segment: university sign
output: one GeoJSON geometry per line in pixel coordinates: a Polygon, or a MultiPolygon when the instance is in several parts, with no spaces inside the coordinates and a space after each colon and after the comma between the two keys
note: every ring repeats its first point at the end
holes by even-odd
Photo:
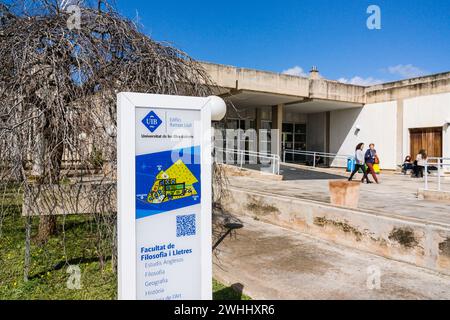
{"type": "Polygon", "coordinates": [[[118,98],[118,234],[119,250],[118,281],[119,299],[212,299],[211,223],[211,120],[219,120],[224,116],[226,109],[223,100],[217,97],[204,98],[130,93],[119,93],[118,98]]]}

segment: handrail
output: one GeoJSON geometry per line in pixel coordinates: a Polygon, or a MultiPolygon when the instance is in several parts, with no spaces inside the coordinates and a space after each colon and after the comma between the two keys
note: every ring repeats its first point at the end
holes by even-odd
{"type": "Polygon", "coordinates": [[[271,161],[272,165],[272,173],[278,175],[280,174],[280,167],[281,159],[279,155],[266,153],[264,152],[258,152],[249,150],[237,149],[232,149],[215,147],[214,150],[216,150],[220,152],[229,153],[238,155],[238,159],[240,167],[242,169],[245,161],[245,157],[246,155],[256,157],[260,159],[268,159],[271,161]]]}
{"type": "Polygon", "coordinates": [[[425,183],[424,189],[426,190],[430,190],[429,187],[429,179],[428,170],[429,166],[437,166],[438,170],[437,186],[437,191],[441,191],[442,189],[442,184],[441,180],[442,176],[442,170],[446,168],[444,167],[449,167],[450,169],[450,163],[446,163],[445,164],[445,160],[450,162],[450,158],[428,157],[425,163],[424,174],[424,185],[425,183]],[[432,161],[437,161],[435,162],[430,162],[432,161]]]}
{"type": "Polygon", "coordinates": [[[313,166],[315,169],[316,165],[316,160],[318,156],[324,158],[344,159],[346,160],[350,158],[354,159],[354,156],[342,155],[331,153],[322,152],[308,151],[289,149],[285,149],[283,152],[283,162],[286,162],[286,154],[302,155],[309,156],[313,156],[313,166]]]}

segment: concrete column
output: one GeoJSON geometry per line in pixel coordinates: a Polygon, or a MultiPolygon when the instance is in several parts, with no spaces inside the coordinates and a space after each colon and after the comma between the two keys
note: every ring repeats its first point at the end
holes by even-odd
{"type": "MultiPolygon", "coordinates": [[[[398,99],[397,102],[397,115],[396,122],[397,120],[396,129],[397,138],[396,145],[396,160],[397,164],[403,164],[404,158],[407,156],[403,154],[404,138],[403,112],[404,108],[403,99],[398,99]]],[[[414,154],[410,156],[414,157],[414,154]]]]}
{"type": "Polygon", "coordinates": [[[325,124],[326,128],[325,133],[325,151],[326,153],[330,153],[330,148],[331,130],[331,112],[326,112],[326,117],[325,124]]]}
{"type": "MultiPolygon", "coordinates": [[[[331,112],[326,112],[325,119],[325,128],[326,126],[325,133],[325,151],[326,153],[330,153],[330,149],[331,129],[331,112]]],[[[331,159],[330,158],[326,158],[325,162],[327,166],[330,166],[332,164],[330,163],[331,159]]]]}
{"type": "Polygon", "coordinates": [[[282,157],[281,150],[282,134],[283,114],[284,104],[278,104],[280,105],[273,106],[272,109],[272,129],[277,129],[278,131],[278,137],[276,137],[277,144],[273,145],[272,146],[272,153],[277,154],[281,157],[282,157]]]}
{"type": "Polygon", "coordinates": [[[255,110],[255,131],[256,129],[258,139],[257,143],[258,153],[260,150],[260,143],[261,139],[260,134],[260,130],[262,127],[262,111],[260,108],[256,107],[255,110]]]}
{"type": "Polygon", "coordinates": [[[258,132],[262,127],[262,110],[260,108],[256,108],[255,111],[255,124],[256,128],[255,128],[258,132]]]}

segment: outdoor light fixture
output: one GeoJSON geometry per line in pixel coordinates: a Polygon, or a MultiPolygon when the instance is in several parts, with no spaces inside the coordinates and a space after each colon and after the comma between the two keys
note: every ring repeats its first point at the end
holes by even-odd
{"type": "Polygon", "coordinates": [[[450,118],[447,118],[444,123],[443,129],[447,132],[449,130],[450,126],[450,118]]]}
{"type": "Polygon", "coordinates": [[[226,230],[226,232],[222,234],[222,235],[217,241],[214,245],[212,249],[214,251],[218,246],[232,231],[243,228],[244,226],[242,222],[237,219],[227,218],[223,224],[223,226],[226,230]]]}
{"type": "Polygon", "coordinates": [[[225,116],[227,108],[226,107],[224,100],[216,96],[210,96],[209,98],[208,96],[211,113],[211,120],[214,121],[218,121],[222,120],[225,116]]]}
{"type": "Polygon", "coordinates": [[[358,134],[361,130],[361,126],[360,125],[356,125],[355,130],[355,135],[359,135],[358,134]]]}

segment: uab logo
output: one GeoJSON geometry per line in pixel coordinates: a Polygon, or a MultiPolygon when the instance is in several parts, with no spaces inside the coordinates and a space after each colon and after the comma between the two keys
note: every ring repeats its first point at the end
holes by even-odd
{"type": "Polygon", "coordinates": [[[155,112],[151,111],[142,121],[142,122],[146,127],[149,131],[153,133],[162,123],[162,121],[157,115],[155,112]]]}

